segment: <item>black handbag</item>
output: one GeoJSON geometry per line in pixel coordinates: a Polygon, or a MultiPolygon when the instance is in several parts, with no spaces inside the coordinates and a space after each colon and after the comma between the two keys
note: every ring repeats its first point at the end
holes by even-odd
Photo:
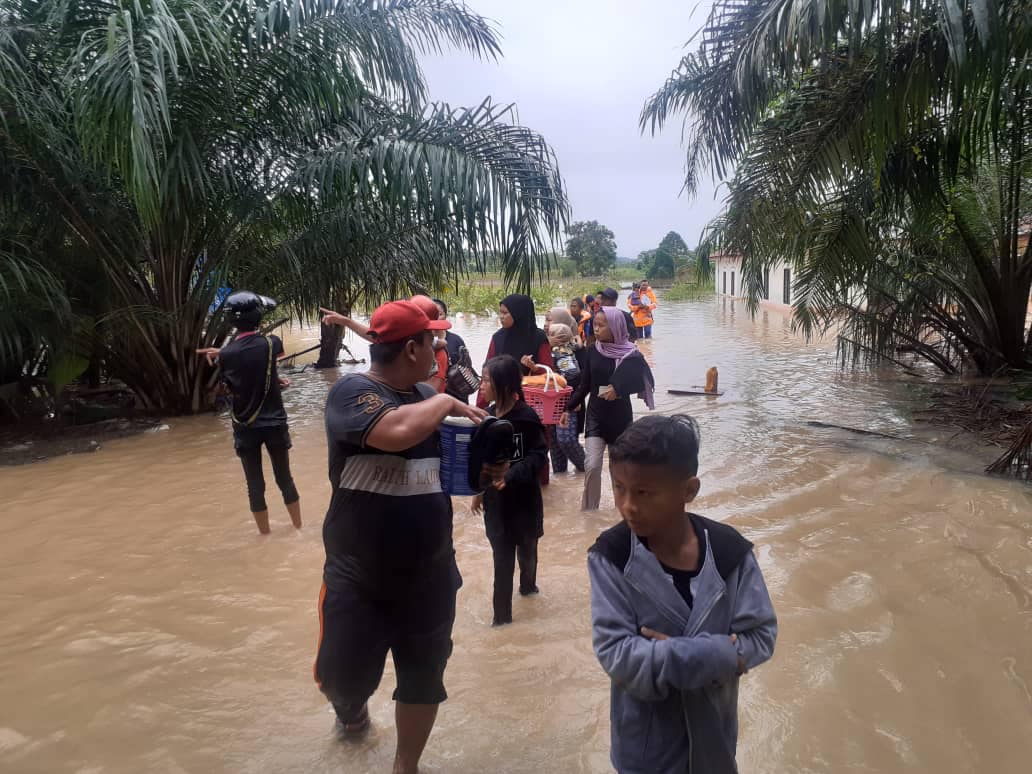
{"type": "Polygon", "coordinates": [[[446,392],[462,399],[466,399],[479,389],[481,381],[480,377],[472,367],[472,360],[466,347],[462,346],[459,350],[458,356],[455,362],[450,362],[446,377],[446,392]]]}

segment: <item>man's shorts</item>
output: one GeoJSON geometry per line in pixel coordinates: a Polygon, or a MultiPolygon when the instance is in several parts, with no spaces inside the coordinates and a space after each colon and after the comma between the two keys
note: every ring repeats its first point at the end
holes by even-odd
{"type": "Polygon", "coordinates": [[[336,584],[333,590],[323,584],[319,601],[320,637],[314,672],[316,681],[322,691],[335,706],[359,707],[371,697],[381,682],[388,649],[392,654],[397,680],[394,700],[409,704],[439,704],[447,698],[443,680],[445,668],[452,651],[451,633],[455,617],[457,589],[461,582],[455,569],[455,580],[447,578],[420,587],[410,594],[391,600],[375,599],[355,584],[336,584]]]}
{"type": "Polygon", "coordinates": [[[290,449],[292,444],[287,423],[268,427],[257,427],[233,425],[234,448],[239,453],[259,448],[264,444],[269,450],[282,449],[290,449]]]}

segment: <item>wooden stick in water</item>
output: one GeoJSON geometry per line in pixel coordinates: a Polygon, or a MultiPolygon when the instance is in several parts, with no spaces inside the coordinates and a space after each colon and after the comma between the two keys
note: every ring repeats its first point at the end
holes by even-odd
{"type": "Polygon", "coordinates": [[[291,360],[297,357],[319,349],[321,345],[317,344],[309,348],[281,358],[282,361],[291,360]]]}

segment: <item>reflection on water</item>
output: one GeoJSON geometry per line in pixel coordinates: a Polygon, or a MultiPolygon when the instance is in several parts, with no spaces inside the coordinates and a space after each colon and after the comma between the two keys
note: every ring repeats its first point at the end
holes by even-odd
{"type": "MultiPolygon", "coordinates": [[[[775,659],[742,680],[740,761],[743,772],[1026,772],[1032,759],[1032,501],[1027,487],[976,475],[977,463],[916,443],[864,440],[806,426],[817,420],[907,435],[910,427],[899,385],[837,370],[833,344],[800,342],[783,316],[765,311],[753,322],[740,302],[709,301],[660,307],[655,340],[641,345],[657,371],[659,410],[693,412],[704,430],[701,511],[737,525],[755,542],[782,624],[775,659]],[[666,389],[703,383],[707,366],[719,367],[723,398],[668,396],[666,389]]],[[[307,369],[285,395],[294,437],[293,466],[308,526],[297,534],[272,496],[273,535],[261,540],[254,531],[226,419],[209,416],[170,420],[171,430],[108,443],[101,452],[0,471],[0,617],[0,770],[16,772],[387,772],[393,748],[390,668],[372,706],[376,730],[358,746],[342,745],[331,734],[332,716],[311,680],[322,555],[319,524],[329,497],[321,405],[335,374],[307,369]]],[[[608,683],[591,653],[585,551],[600,530],[617,519],[612,510],[586,516],[578,512],[580,478],[561,475],[546,492],[546,535],[541,544],[540,597],[515,599],[515,625],[491,629],[491,556],[481,522],[456,502],[456,546],[464,577],[445,704],[424,761],[427,772],[600,772],[608,770],[608,683]]],[[[480,363],[496,323],[482,319],[455,323],[480,363]]],[[[294,333],[287,351],[311,345],[312,334],[294,333]]]]}

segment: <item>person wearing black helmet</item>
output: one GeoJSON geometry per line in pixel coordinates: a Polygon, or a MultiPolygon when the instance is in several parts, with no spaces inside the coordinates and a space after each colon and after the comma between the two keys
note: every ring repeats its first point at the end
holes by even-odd
{"type": "Polygon", "coordinates": [[[251,512],[261,535],[270,533],[261,450],[265,446],[272,462],[274,476],[293,524],[297,529],[302,526],[299,496],[293,481],[289,464],[290,435],[280,389],[289,385],[289,381],[278,376],[277,361],[285,355],[281,339],[274,335],[259,335],[258,329],[263,315],[272,311],[276,305],[275,300],[247,291],[240,291],[229,296],[224,305],[225,312],[236,328],[237,334],[233,341],[220,349],[209,348],[196,350],[214,364],[217,359],[220,366],[222,380],[232,395],[232,417],[235,448],[244,470],[251,512]]]}

